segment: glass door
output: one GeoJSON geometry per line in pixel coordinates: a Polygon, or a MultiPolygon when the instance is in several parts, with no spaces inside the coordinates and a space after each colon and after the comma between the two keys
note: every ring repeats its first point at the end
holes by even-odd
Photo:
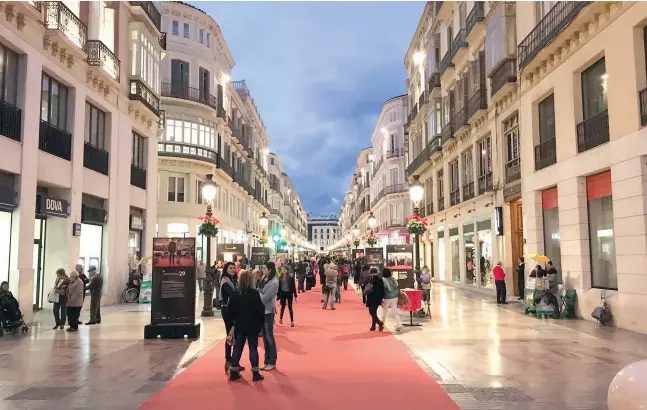
{"type": "Polygon", "coordinates": [[[35,223],[34,234],[33,263],[34,274],[33,303],[33,310],[39,310],[43,308],[43,293],[44,286],[43,279],[44,273],[43,269],[45,256],[44,252],[45,248],[46,220],[42,219],[36,219],[35,223]]]}

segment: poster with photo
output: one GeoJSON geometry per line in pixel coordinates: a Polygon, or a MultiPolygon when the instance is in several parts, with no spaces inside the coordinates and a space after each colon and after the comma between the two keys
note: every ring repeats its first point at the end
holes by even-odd
{"type": "Polygon", "coordinates": [[[244,244],[218,244],[218,258],[226,262],[232,262],[241,261],[241,264],[244,256],[244,244]]]}
{"type": "Polygon", "coordinates": [[[409,288],[414,288],[415,284],[415,280],[413,272],[413,245],[409,244],[403,245],[387,245],[386,248],[387,257],[386,266],[392,271],[393,275],[398,281],[398,285],[400,289],[409,288]]]}
{"type": "Polygon", "coordinates": [[[195,238],[153,238],[153,249],[151,307],[151,325],[168,324],[194,324],[195,320],[196,288],[195,261],[195,238]]]}
{"type": "Polygon", "coordinates": [[[369,267],[373,267],[377,268],[380,276],[384,267],[384,251],[382,247],[377,248],[364,248],[364,264],[369,265],[369,267]]]}
{"type": "Polygon", "coordinates": [[[270,259],[270,249],[266,247],[251,247],[251,254],[250,263],[253,268],[258,266],[265,265],[270,259]]]}
{"type": "Polygon", "coordinates": [[[362,262],[363,262],[365,254],[364,249],[354,249],[353,252],[353,259],[358,259],[362,262]]]}

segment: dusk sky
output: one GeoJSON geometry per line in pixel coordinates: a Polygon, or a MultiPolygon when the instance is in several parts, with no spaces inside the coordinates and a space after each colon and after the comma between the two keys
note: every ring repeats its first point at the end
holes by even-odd
{"type": "Polygon", "coordinates": [[[205,10],[219,25],[236,63],[232,76],[234,80],[246,80],[266,126],[270,140],[270,149],[277,154],[296,188],[307,212],[318,214],[337,213],[347,191],[359,150],[370,145],[370,139],[383,103],[393,96],[406,94],[404,57],[425,4],[420,2],[194,2],[195,6],[205,10]]]}

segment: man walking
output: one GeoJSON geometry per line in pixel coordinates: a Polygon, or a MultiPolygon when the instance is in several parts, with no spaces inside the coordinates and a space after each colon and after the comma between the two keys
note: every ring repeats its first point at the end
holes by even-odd
{"type": "Polygon", "coordinates": [[[305,292],[304,283],[305,285],[306,275],[306,264],[302,261],[304,260],[299,260],[296,269],[298,284],[298,293],[302,293],[305,292]]]}
{"type": "Polygon", "coordinates": [[[95,266],[91,266],[88,271],[91,275],[91,279],[89,284],[88,289],[90,293],[91,300],[90,309],[90,321],[86,323],[88,325],[101,324],[101,317],[100,306],[103,283],[103,279],[101,273],[97,270],[95,266]]]}
{"type": "Polygon", "coordinates": [[[493,274],[495,282],[496,291],[497,299],[497,304],[507,304],[506,297],[505,273],[502,267],[502,262],[498,261],[496,266],[493,270],[493,274]]]}

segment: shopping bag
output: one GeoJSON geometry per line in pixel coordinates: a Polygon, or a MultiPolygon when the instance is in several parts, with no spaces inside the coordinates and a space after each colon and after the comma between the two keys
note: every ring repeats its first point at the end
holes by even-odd
{"type": "Polygon", "coordinates": [[[52,288],[48,294],[48,295],[47,299],[49,303],[59,303],[59,295],[56,290],[56,288],[52,288]]]}

